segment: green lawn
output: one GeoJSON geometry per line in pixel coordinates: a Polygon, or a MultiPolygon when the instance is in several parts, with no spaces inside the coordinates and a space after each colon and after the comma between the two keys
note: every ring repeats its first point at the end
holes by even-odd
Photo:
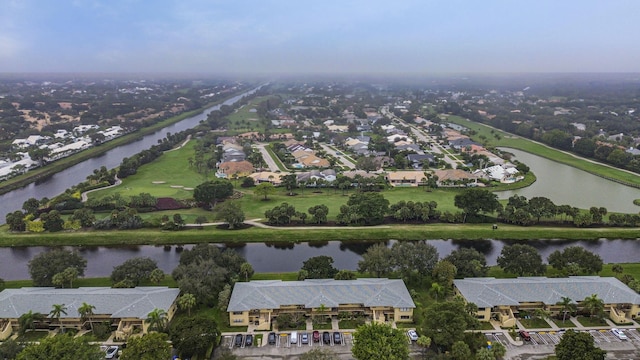
{"type": "Polygon", "coordinates": [[[520,321],[520,322],[525,328],[530,329],[544,328],[548,328],[552,327],[544,320],[539,318],[524,319],[522,318],[518,320],[520,321]]]}
{"type": "Polygon", "coordinates": [[[48,336],[49,332],[45,330],[38,330],[34,331],[29,331],[25,332],[25,334],[19,336],[16,340],[18,342],[33,342],[38,341],[48,336]]]}
{"type": "Polygon", "coordinates": [[[565,321],[563,323],[562,319],[550,318],[550,320],[554,322],[559,328],[572,328],[577,326],[573,323],[573,322],[569,320],[569,315],[567,315],[567,317],[565,321]]]}
{"type": "Polygon", "coordinates": [[[272,96],[263,96],[261,97],[257,97],[253,99],[247,104],[242,106],[227,117],[229,120],[229,129],[231,132],[238,133],[253,131],[264,133],[265,129],[266,119],[261,118],[257,112],[253,111],[259,103],[264,102],[272,96]]]}
{"type": "Polygon", "coordinates": [[[579,323],[586,327],[609,326],[608,325],[603,319],[595,317],[578,316],[577,319],[579,323]]]}

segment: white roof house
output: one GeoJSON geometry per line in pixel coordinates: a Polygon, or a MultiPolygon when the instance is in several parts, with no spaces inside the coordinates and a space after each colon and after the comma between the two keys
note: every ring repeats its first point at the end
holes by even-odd
{"type": "Polygon", "coordinates": [[[27,287],[18,289],[6,289],[0,292],[0,319],[15,319],[30,311],[48,314],[54,304],[65,304],[67,314],[61,314],[61,318],[79,318],[78,309],[85,303],[95,306],[94,315],[107,315],[111,318],[133,318],[146,319],[148,314],[156,308],[167,311],[178,297],[180,290],[176,288],[156,287],[120,288],[96,287],[90,287],[66,289],[60,289],[49,287],[27,287]]]}
{"type": "Polygon", "coordinates": [[[387,306],[399,308],[415,308],[415,305],[403,281],[398,279],[389,279],[367,278],[354,280],[310,279],[299,281],[266,280],[262,281],[239,282],[235,284],[228,307],[229,312],[259,309],[277,309],[282,306],[293,305],[303,305],[307,308],[317,308],[323,305],[329,308],[337,307],[341,304],[362,304],[367,307],[387,306]]]}

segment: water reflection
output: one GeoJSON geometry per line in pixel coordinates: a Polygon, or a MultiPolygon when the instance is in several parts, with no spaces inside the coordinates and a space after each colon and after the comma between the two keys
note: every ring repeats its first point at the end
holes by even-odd
{"type": "MultiPolygon", "coordinates": [[[[226,246],[242,255],[253,267],[256,272],[294,272],[300,270],[304,261],[311,257],[323,255],[332,257],[336,268],[341,269],[356,270],[359,262],[368,248],[378,242],[372,241],[359,242],[347,241],[318,241],[311,243],[285,243],[281,242],[259,243],[231,243],[226,246]]],[[[474,248],[486,256],[488,265],[494,265],[504,246],[519,243],[529,244],[536,248],[545,262],[552,252],[571,246],[580,246],[601,256],[605,263],[637,262],[640,257],[640,242],[633,240],[602,240],[585,241],[555,240],[506,241],[498,240],[424,240],[436,248],[441,258],[462,247],[474,248]]],[[[109,276],[114,267],[133,257],[148,257],[156,261],[163,272],[170,273],[179,263],[180,255],[183,249],[191,249],[194,245],[158,246],[128,246],[106,247],[85,246],[68,249],[76,249],[87,261],[87,268],[84,274],[88,277],[104,277],[109,276]]],[[[29,279],[28,262],[36,255],[49,249],[45,247],[14,247],[12,248],[0,248],[0,277],[6,280],[29,279]]],[[[396,241],[390,240],[383,243],[390,248],[396,241]]],[[[222,248],[226,245],[217,245],[222,248]]]]}

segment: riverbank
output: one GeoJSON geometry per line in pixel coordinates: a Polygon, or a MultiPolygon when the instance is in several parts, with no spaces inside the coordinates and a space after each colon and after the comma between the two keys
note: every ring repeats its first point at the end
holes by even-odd
{"type": "Polygon", "coordinates": [[[0,247],[48,246],[109,246],[132,245],[162,245],[208,243],[242,244],[247,243],[287,243],[341,241],[386,241],[390,239],[403,240],[446,239],[478,240],[487,239],[524,241],[529,240],[572,240],[627,239],[638,240],[640,232],[640,228],[586,228],[535,226],[525,227],[500,224],[497,230],[493,230],[491,224],[443,224],[403,225],[390,225],[386,228],[354,227],[335,228],[311,227],[298,228],[294,227],[276,228],[251,227],[239,230],[227,230],[214,226],[178,231],[165,231],[150,229],[119,231],[88,231],[28,234],[8,233],[6,225],[0,228],[0,247]]]}
{"type": "Polygon", "coordinates": [[[2,182],[0,185],[0,195],[4,194],[23,187],[31,183],[36,182],[51,176],[67,168],[89,159],[102,155],[107,152],[120,146],[134,142],[145,136],[153,133],[163,128],[204,112],[208,109],[244,92],[240,91],[232,94],[225,98],[215,102],[209,103],[201,108],[189,111],[169,118],[145,128],[140,129],[135,132],[124,135],[113,140],[61,159],[42,167],[26,172],[26,173],[2,182]]]}

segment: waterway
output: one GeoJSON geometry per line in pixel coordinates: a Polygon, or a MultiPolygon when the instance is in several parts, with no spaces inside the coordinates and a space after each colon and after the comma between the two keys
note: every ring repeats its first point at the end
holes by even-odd
{"type": "MultiPolygon", "coordinates": [[[[331,242],[288,244],[283,245],[264,243],[250,243],[232,247],[250,263],[256,272],[294,272],[300,269],[304,261],[311,257],[323,255],[331,256],[334,260],[334,266],[339,269],[356,270],[362,255],[372,243],[363,242],[353,243],[330,241],[331,242]]],[[[140,246],[120,247],[93,247],[67,248],[77,250],[88,261],[85,277],[109,277],[114,267],[133,257],[148,257],[156,261],[159,267],[166,273],[170,273],[179,264],[180,248],[175,246],[167,248],[160,246],[140,246]]],[[[605,263],[637,262],[640,257],[640,242],[633,240],[562,241],[558,240],[527,241],[527,243],[537,248],[545,262],[549,254],[556,250],[561,250],[569,246],[580,246],[601,256],[605,263]]],[[[7,280],[29,279],[28,263],[31,258],[48,249],[44,247],[20,247],[18,248],[0,248],[0,278],[7,280]]],[[[442,258],[460,247],[472,247],[486,255],[488,265],[494,265],[504,246],[512,243],[510,241],[494,240],[427,240],[427,242],[437,248],[439,254],[442,258]]],[[[391,246],[394,241],[390,241],[386,244],[391,246]]],[[[185,246],[184,249],[189,249],[193,246],[185,246]]]]}
{"type": "Polygon", "coordinates": [[[610,212],[636,213],[640,212],[640,207],[633,204],[633,199],[640,199],[640,189],[627,186],[599,177],[573,167],[549,160],[545,158],[519,150],[504,148],[504,150],[514,154],[516,159],[528,165],[537,178],[536,182],[528,187],[511,191],[498,192],[499,199],[506,199],[516,194],[530,198],[540,196],[549,198],[557,205],[569,205],[580,208],[587,209],[593,206],[606,208],[610,212]]]}
{"type": "Polygon", "coordinates": [[[62,193],[67,189],[85,180],[94,170],[104,166],[110,169],[117,167],[125,157],[129,157],[155,145],[169,133],[174,134],[197,126],[201,121],[205,120],[210,112],[218,109],[223,105],[231,105],[243,97],[256,91],[257,88],[236,96],[225,101],[221,104],[207,108],[201,113],[163,128],[138,140],[111,150],[97,157],[92,158],[72,166],[43,180],[28,185],[0,196],[0,224],[4,224],[7,213],[21,209],[23,203],[30,198],[40,199],[45,197],[52,198],[62,193]]]}

